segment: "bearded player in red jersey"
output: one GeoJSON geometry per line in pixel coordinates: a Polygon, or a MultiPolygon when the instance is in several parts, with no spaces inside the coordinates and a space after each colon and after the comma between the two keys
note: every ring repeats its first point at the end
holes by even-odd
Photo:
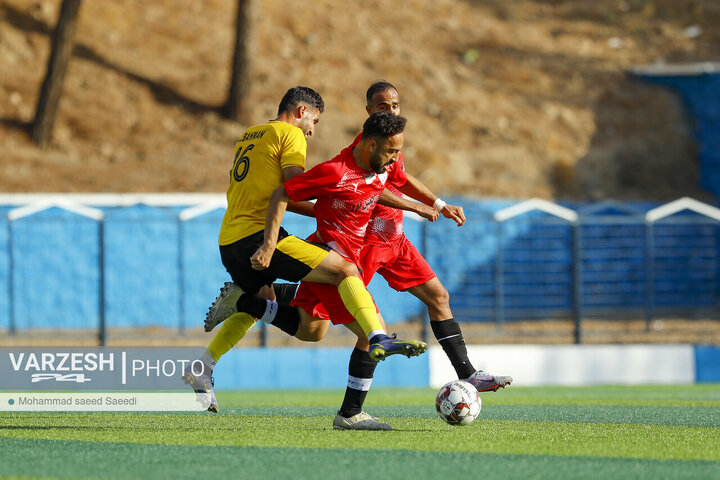
{"type": "MultiPolygon", "coordinates": [[[[398,291],[408,291],[425,303],[429,314],[431,327],[436,338],[445,351],[459,378],[467,380],[475,386],[478,391],[496,391],[512,383],[512,377],[491,375],[475,369],[469,360],[465,343],[459,324],[454,319],[449,304],[449,294],[424,258],[404,235],[402,210],[377,204],[372,213],[365,236],[359,264],[365,286],[369,283],[376,272],[381,274],[392,288],[398,291]]],[[[379,422],[361,410],[371,385],[376,365],[361,348],[356,347],[351,355],[348,383],[342,406],[334,420],[334,429],[392,429],[389,425],[379,422]]],[[[405,171],[402,153],[398,152],[397,160],[386,168],[388,176],[385,186],[387,190],[399,196],[406,195],[427,205],[431,205],[446,217],[453,220],[461,227],[465,221],[463,208],[445,203],[413,176],[405,171]]],[[[386,111],[396,116],[400,114],[399,94],[394,86],[387,82],[376,82],[369,87],[366,95],[368,115],[386,111]]],[[[358,145],[362,140],[364,134],[359,134],[350,147],[358,145]]],[[[304,288],[302,283],[293,304],[298,302],[304,288]]]]}

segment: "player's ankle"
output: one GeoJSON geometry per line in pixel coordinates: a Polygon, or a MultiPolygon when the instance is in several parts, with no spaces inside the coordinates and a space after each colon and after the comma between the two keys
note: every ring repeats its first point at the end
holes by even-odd
{"type": "Polygon", "coordinates": [[[379,333],[372,335],[369,339],[369,343],[372,344],[377,343],[382,340],[389,337],[388,336],[387,334],[383,332],[384,333],[379,333]]]}
{"type": "Polygon", "coordinates": [[[370,343],[374,343],[373,340],[377,341],[381,340],[386,337],[387,337],[387,333],[382,329],[377,329],[372,331],[368,333],[368,338],[370,341],[370,343]]]}
{"type": "Polygon", "coordinates": [[[343,417],[345,418],[349,418],[357,414],[361,413],[362,409],[360,408],[352,408],[354,409],[349,409],[345,410],[341,409],[338,413],[343,417]]]}

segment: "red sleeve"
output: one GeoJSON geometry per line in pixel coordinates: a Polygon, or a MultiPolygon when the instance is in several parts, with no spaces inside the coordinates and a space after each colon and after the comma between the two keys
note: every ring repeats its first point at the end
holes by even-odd
{"type": "Polygon", "coordinates": [[[301,201],[315,198],[334,191],[340,179],[338,173],[336,162],[329,161],[322,163],[284,183],[285,189],[291,200],[296,201],[301,201]]]}
{"type": "Polygon", "coordinates": [[[387,169],[388,173],[388,182],[392,185],[398,188],[406,184],[407,182],[407,177],[404,165],[403,157],[400,151],[397,161],[387,169]]]}

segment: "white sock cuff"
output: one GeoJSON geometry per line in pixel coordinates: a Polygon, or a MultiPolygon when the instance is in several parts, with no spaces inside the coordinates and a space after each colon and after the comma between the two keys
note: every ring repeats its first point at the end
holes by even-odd
{"type": "Polygon", "coordinates": [[[379,330],[374,330],[369,333],[368,338],[369,339],[371,339],[378,334],[387,335],[385,331],[382,329],[377,329],[379,330]]]}
{"type": "Polygon", "coordinates": [[[348,380],[348,387],[355,390],[365,391],[369,391],[373,380],[373,378],[360,378],[349,375],[348,380]]]}
{"type": "Polygon", "coordinates": [[[266,300],[267,303],[265,312],[264,313],[260,320],[268,324],[271,324],[275,317],[277,313],[278,309],[278,303],[270,300],[266,300]]]}

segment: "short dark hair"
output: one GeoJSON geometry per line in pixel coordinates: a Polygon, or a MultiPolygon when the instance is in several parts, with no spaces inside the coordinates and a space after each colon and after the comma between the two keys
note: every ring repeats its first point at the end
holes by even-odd
{"type": "Polygon", "coordinates": [[[366,93],[366,99],[367,105],[370,105],[373,97],[376,93],[382,92],[391,89],[398,90],[392,84],[386,81],[383,80],[372,83],[366,93]]]}
{"type": "Polygon", "coordinates": [[[406,118],[384,111],[371,114],[365,122],[363,126],[362,139],[374,138],[383,140],[403,132],[406,124],[406,118]]]}
{"type": "Polygon", "coordinates": [[[288,90],[280,102],[278,110],[278,115],[291,111],[296,108],[299,104],[304,103],[319,110],[322,114],[324,110],[324,102],[319,93],[308,87],[301,86],[297,86],[288,90]]]}

